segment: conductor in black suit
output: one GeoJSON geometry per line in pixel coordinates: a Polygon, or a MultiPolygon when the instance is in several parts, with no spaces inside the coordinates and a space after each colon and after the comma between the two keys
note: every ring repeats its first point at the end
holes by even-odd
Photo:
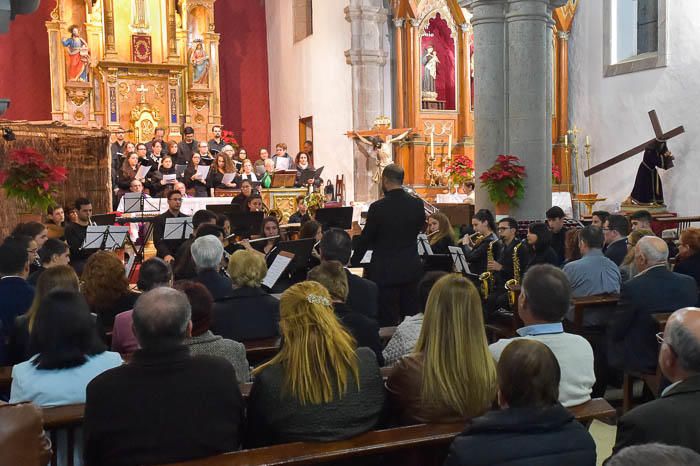
{"type": "Polygon", "coordinates": [[[365,226],[358,244],[360,250],[373,250],[372,257],[368,270],[368,278],[376,283],[379,291],[379,321],[381,326],[395,325],[407,315],[413,315],[417,310],[417,285],[422,273],[422,265],[419,258],[417,246],[417,237],[425,222],[424,203],[403,190],[404,171],[399,165],[391,164],[384,169],[381,180],[384,197],[370,205],[365,226]]]}

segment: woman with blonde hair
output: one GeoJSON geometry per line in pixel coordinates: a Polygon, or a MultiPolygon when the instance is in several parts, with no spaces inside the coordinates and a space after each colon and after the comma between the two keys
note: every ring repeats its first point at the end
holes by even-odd
{"type": "Polygon", "coordinates": [[[449,219],[444,213],[437,212],[430,215],[428,219],[428,227],[426,233],[429,237],[431,248],[434,254],[449,254],[449,246],[454,246],[456,239],[454,232],[449,219]]]}
{"type": "Polygon", "coordinates": [[[480,296],[474,285],[461,275],[450,274],[437,281],[429,294],[420,334],[413,353],[400,359],[394,366],[387,381],[387,387],[393,412],[399,422],[405,424],[429,422],[443,423],[467,421],[486,412],[496,397],[496,374],[494,362],[487,345],[480,296]]]}
{"type": "Polygon", "coordinates": [[[35,325],[37,312],[43,300],[49,292],[59,289],[68,291],[79,292],[79,281],[75,272],[70,266],[64,265],[60,265],[54,267],[48,268],[42,272],[37,282],[33,301],[28,311],[15,319],[15,326],[13,334],[11,338],[11,346],[13,350],[13,358],[16,362],[28,360],[35,352],[29,347],[30,337],[35,325]]]}
{"type": "Polygon", "coordinates": [[[636,268],[635,261],[635,247],[637,243],[642,237],[649,236],[656,236],[652,230],[644,229],[640,229],[630,232],[627,238],[627,247],[628,251],[622,263],[619,267],[623,283],[633,278],[639,273],[636,268]]]}
{"type": "Polygon", "coordinates": [[[357,348],[354,340],[334,315],[331,296],[319,282],[305,281],[292,286],[283,293],[280,300],[281,317],[280,328],[284,343],[276,357],[252,371],[255,377],[248,405],[249,425],[247,447],[296,441],[329,441],[348,438],[373,429],[379,421],[385,398],[382,379],[374,353],[368,348],[357,348]]]}

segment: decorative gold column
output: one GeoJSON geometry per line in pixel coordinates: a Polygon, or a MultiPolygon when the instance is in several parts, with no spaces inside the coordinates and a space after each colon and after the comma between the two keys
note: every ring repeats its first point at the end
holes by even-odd
{"type": "Polygon", "coordinates": [[[177,45],[178,41],[177,35],[176,0],[167,0],[167,33],[168,55],[168,63],[177,64],[179,61],[178,49],[177,45]]]}
{"type": "Polygon", "coordinates": [[[462,139],[467,137],[469,133],[468,121],[470,110],[470,101],[471,97],[470,92],[469,56],[468,31],[469,27],[467,23],[459,24],[460,29],[458,41],[460,53],[459,56],[459,80],[458,84],[459,94],[459,106],[460,110],[458,124],[459,128],[459,132],[454,132],[457,136],[457,142],[462,139]]]}
{"type": "Polygon", "coordinates": [[[105,60],[117,59],[117,54],[115,42],[114,15],[113,0],[103,0],[105,42],[105,60]]]}
{"type": "Polygon", "coordinates": [[[209,50],[210,64],[209,88],[214,90],[211,101],[211,106],[208,117],[209,121],[209,126],[221,123],[221,116],[219,84],[220,80],[220,63],[219,48],[220,34],[214,32],[214,24],[212,21],[207,37],[207,41],[209,50]]]}
{"type": "Polygon", "coordinates": [[[60,121],[64,121],[64,106],[65,98],[64,87],[66,79],[66,72],[65,57],[62,42],[62,31],[65,31],[66,23],[60,20],[60,1],[59,4],[51,13],[51,21],[47,21],[45,24],[48,34],[50,63],[51,99],[52,112],[52,120],[60,121]]]}
{"type": "Polygon", "coordinates": [[[395,127],[401,128],[405,126],[405,100],[406,94],[404,76],[405,72],[404,65],[404,52],[403,47],[405,18],[394,19],[394,38],[396,65],[396,108],[395,127]]]}

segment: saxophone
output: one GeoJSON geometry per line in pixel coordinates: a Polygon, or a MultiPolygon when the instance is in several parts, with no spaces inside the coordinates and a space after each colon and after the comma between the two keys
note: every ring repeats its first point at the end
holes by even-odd
{"type": "Polygon", "coordinates": [[[519,242],[514,248],[513,253],[513,267],[514,277],[505,283],[505,288],[507,291],[509,304],[512,308],[515,304],[516,296],[514,288],[520,284],[521,279],[520,262],[519,263],[518,249],[522,246],[523,242],[519,242]]]}
{"type": "MultiPolygon", "coordinates": [[[[483,299],[487,299],[494,284],[495,278],[493,272],[487,271],[480,274],[479,278],[481,286],[481,291],[483,299]]],[[[494,261],[493,246],[496,241],[490,241],[487,251],[487,263],[490,261],[494,261]]],[[[481,238],[482,242],[485,237],[484,237],[481,238]]]]}

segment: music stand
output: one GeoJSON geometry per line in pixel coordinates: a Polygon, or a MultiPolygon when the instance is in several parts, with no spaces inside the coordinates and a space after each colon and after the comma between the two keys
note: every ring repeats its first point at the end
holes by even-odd
{"type": "Polygon", "coordinates": [[[241,206],[238,204],[207,204],[206,209],[218,215],[226,215],[230,220],[234,214],[237,214],[241,212],[241,206]]]}
{"type": "Polygon", "coordinates": [[[116,214],[100,214],[89,217],[93,224],[103,226],[113,225],[116,220],[116,214]]]}
{"type": "Polygon", "coordinates": [[[279,252],[278,254],[282,252],[287,252],[291,253],[295,256],[289,266],[290,269],[294,271],[307,266],[316,240],[313,238],[307,238],[307,239],[279,242],[276,248],[279,252]]]}
{"type": "Polygon", "coordinates": [[[429,240],[425,234],[419,234],[417,237],[418,254],[422,256],[427,255],[433,255],[433,253],[429,240]]]}
{"type": "Polygon", "coordinates": [[[294,187],[296,180],[296,171],[281,171],[272,173],[270,188],[281,188],[294,187]]]}
{"type": "Polygon", "coordinates": [[[89,225],[86,231],[86,235],[83,244],[80,249],[85,250],[97,249],[102,250],[114,250],[122,247],[128,234],[129,228],[125,226],[105,225],[89,225]]]}
{"type": "Polygon", "coordinates": [[[166,240],[172,240],[179,241],[187,239],[191,236],[193,232],[192,217],[176,217],[172,218],[166,218],[163,239],[166,240]]]}
{"type": "Polygon", "coordinates": [[[333,208],[322,208],[317,210],[315,216],[315,220],[321,224],[323,231],[325,231],[331,228],[339,228],[345,230],[351,229],[352,225],[353,207],[337,207],[333,208]]]}
{"type": "Polygon", "coordinates": [[[148,197],[143,193],[136,193],[128,192],[123,195],[122,200],[123,198],[124,213],[144,214],[145,213],[160,213],[163,198],[158,198],[148,197]]]}
{"type": "Polygon", "coordinates": [[[450,255],[454,264],[456,271],[465,275],[466,276],[476,276],[470,270],[466,257],[463,250],[459,247],[455,246],[449,246],[450,255]]]}
{"type": "Polygon", "coordinates": [[[252,234],[256,234],[260,231],[264,217],[264,212],[254,212],[240,211],[238,212],[234,212],[231,217],[231,232],[244,238],[249,238],[252,234]]]}

